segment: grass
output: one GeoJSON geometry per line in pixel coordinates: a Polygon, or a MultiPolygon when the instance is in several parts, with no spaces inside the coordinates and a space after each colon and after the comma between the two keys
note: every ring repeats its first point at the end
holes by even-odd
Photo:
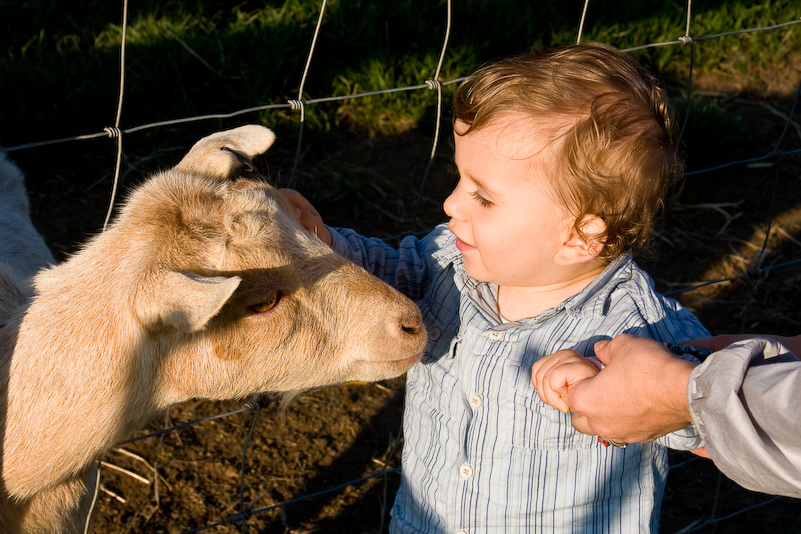
{"type": "MultiPolygon", "coordinates": [[[[265,103],[281,103],[295,97],[320,4],[319,0],[261,2],[163,1],[132,2],[129,15],[123,124],[130,125],[202,113],[228,111],[265,103]]],[[[113,121],[118,87],[121,3],[84,0],[65,10],[60,2],[40,0],[29,2],[0,2],[4,39],[0,49],[0,78],[11,81],[0,88],[2,99],[20,107],[5,116],[0,142],[8,143],[101,129],[113,121]]],[[[330,1],[304,95],[305,99],[419,84],[434,75],[445,25],[445,3],[406,1],[387,3],[330,1]]],[[[473,0],[455,3],[453,33],[440,79],[464,76],[491,58],[521,52],[533,45],[548,46],[575,41],[580,9],[571,12],[555,1],[533,2],[473,0]]],[[[650,42],[674,40],[684,33],[685,8],[672,2],[634,1],[590,5],[583,39],[606,41],[622,48],[650,42]]],[[[796,27],[700,43],[695,65],[699,70],[721,69],[739,72],[754,65],[776,65],[801,44],[801,32],[796,27]]],[[[430,114],[431,99],[425,93],[359,101],[358,108],[351,102],[328,108],[323,116],[313,117],[309,127],[326,129],[342,115],[364,128],[382,131],[414,125],[430,114]]],[[[787,0],[761,3],[712,1],[694,4],[692,33],[697,36],[789,20],[800,16],[796,1],[787,0]]],[[[686,77],[687,47],[662,47],[639,53],[662,77],[678,81],[686,77]]]]}

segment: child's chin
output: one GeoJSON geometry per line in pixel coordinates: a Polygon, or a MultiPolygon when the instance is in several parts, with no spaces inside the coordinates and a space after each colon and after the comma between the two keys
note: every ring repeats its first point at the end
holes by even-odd
{"type": "Polygon", "coordinates": [[[481,282],[494,283],[492,277],[487,273],[485,269],[480,268],[471,262],[463,255],[464,263],[465,270],[470,277],[481,282]]]}

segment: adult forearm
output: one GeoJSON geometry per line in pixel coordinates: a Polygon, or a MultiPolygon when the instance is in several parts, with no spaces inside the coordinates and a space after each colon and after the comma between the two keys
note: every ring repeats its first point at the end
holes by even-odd
{"type": "Polygon", "coordinates": [[[725,475],[746,488],[767,493],[801,497],[801,420],[795,410],[798,395],[801,391],[801,362],[777,342],[765,338],[738,342],[715,353],[693,371],[688,386],[688,401],[693,421],[704,439],[707,452],[718,467],[725,475]]]}

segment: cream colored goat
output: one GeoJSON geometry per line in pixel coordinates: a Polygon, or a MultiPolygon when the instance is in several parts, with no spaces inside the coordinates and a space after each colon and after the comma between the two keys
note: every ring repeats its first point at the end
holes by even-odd
{"type": "MultiPolygon", "coordinates": [[[[30,261],[18,262],[13,255],[0,260],[0,436],[2,440],[0,531],[5,534],[82,533],[92,486],[94,461],[106,450],[164,410],[191,398],[228,399],[266,391],[290,391],[351,380],[373,381],[400,375],[419,359],[426,340],[420,313],[413,303],[382,282],[338,256],[297,224],[280,194],[261,180],[238,177],[275,140],[272,132],[260,126],[247,126],[202,138],[175,168],[155,175],[134,191],[113,224],[66,262],[40,271],[29,285],[30,261]]],[[[22,179],[16,168],[5,158],[0,158],[0,182],[22,179]]],[[[43,264],[52,259],[40,239],[30,241],[33,257],[43,264]]]]}

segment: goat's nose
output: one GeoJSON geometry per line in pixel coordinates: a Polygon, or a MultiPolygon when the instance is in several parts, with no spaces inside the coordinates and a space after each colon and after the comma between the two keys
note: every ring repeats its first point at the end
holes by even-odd
{"type": "Polygon", "coordinates": [[[423,322],[421,314],[416,309],[416,313],[414,312],[405,313],[400,316],[399,321],[401,332],[405,334],[418,335],[425,332],[425,328],[423,322]]]}

